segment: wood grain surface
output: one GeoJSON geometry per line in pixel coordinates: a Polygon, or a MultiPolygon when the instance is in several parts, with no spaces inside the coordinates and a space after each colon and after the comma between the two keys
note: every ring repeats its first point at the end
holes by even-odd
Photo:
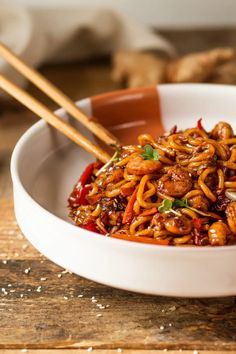
{"type": "Polygon", "coordinates": [[[10,350],[12,349],[4,350],[0,350],[0,354],[18,354],[22,353],[35,354],[86,354],[91,351],[94,354],[115,354],[119,353],[130,354],[162,354],[166,353],[171,354],[181,354],[179,353],[186,354],[223,354],[234,353],[227,351],[213,351],[203,350],[199,351],[195,350],[167,350],[166,348],[163,350],[139,350],[131,349],[125,350],[121,348],[113,349],[94,349],[92,346],[87,349],[58,349],[53,350],[43,349],[37,349],[29,350],[25,349],[19,350],[10,350]]]}
{"type": "MultiPolygon", "coordinates": [[[[95,353],[104,354],[117,353],[118,347],[128,354],[161,353],[168,348],[168,353],[179,353],[179,349],[188,354],[197,349],[201,353],[211,354],[210,350],[218,350],[221,354],[226,349],[236,353],[236,297],[213,299],[187,299],[141,295],[107,287],[66,272],[42,256],[28,242],[21,233],[14,218],[11,183],[9,169],[9,162],[12,150],[20,135],[36,121],[35,117],[12,100],[0,102],[0,354],[11,354],[22,353],[21,349],[31,349],[27,352],[34,354],[75,353],[80,354],[88,352],[88,348],[92,347],[95,353]]],[[[109,76],[110,69],[108,60],[104,60],[89,63],[49,66],[42,68],[42,72],[74,99],[79,99],[96,93],[116,89],[109,76]]],[[[206,43],[215,43],[216,35],[208,31],[204,42],[204,34],[186,34],[186,45],[193,46],[192,41],[196,39],[195,49],[205,49],[206,43]],[[215,38],[212,42],[209,38],[215,38]]],[[[175,33],[167,32],[168,36],[179,45],[180,52],[188,50],[182,44],[185,37],[183,33],[175,33]]],[[[54,108],[52,103],[34,88],[28,87],[31,92],[54,108]]],[[[217,36],[228,45],[233,38],[227,31],[217,36]]]]}

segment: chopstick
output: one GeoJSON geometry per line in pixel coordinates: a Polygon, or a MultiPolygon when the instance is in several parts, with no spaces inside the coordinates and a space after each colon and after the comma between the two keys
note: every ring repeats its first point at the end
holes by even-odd
{"type": "Polygon", "coordinates": [[[12,96],[37,115],[47,121],[51,125],[62,133],[77,144],[84,148],[87,151],[92,154],[97,158],[104,163],[108,162],[111,158],[110,155],[93,143],[88,139],[80,133],[73,127],[60,118],[52,112],[43,104],[28,93],[6,78],[2,75],[0,75],[0,87],[6,92],[12,96]]]}
{"type": "Polygon", "coordinates": [[[19,72],[53,100],[62,107],[76,119],[80,122],[86,127],[100,139],[108,145],[119,145],[119,142],[114,135],[113,135],[93,118],[88,117],[85,113],[80,110],[73,101],[54,85],[38,72],[31,67],[27,64],[21,59],[17,56],[7,47],[0,42],[0,55],[9,63],[19,72]]]}

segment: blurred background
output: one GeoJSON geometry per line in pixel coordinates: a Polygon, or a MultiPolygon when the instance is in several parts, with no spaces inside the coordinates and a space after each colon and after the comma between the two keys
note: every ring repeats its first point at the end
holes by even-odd
{"type": "Polygon", "coordinates": [[[111,7],[120,11],[124,12],[139,21],[147,25],[156,26],[161,29],[177,28],[180,29],[186,28],[217,27],[228,27],[235,26],[236,22],[236,0],[206,0],[202,1],[190,0],[108,0],[26,0],[2,0],[2,3],[13,4],[22,4],[34,7],[48,7],[52,6],[63,7],[82,6],[111,7]]]}
{"type": "MultiPolygon", "coordinates": [[[[1,0],[0,5],[0,39],[27,62],[39,70],[75,100],[87,96],[124,87],[136,87],[178,82],[205,82],[231,84],[236,84],[236,65],[234,59],[234,53],[236,33],[236,0],[206,0],[202,1],[188,0],[36,0],[1,0]]],[[[0,70],[21,85],[26,87],[35,94],[36,90],[21,79],[0,57],[0,70]]],[[[37,93],[43,100],[47,102],[46,98],[37,93]]],[[[1,92],[0,97],[7,98],[1,92]]]]}

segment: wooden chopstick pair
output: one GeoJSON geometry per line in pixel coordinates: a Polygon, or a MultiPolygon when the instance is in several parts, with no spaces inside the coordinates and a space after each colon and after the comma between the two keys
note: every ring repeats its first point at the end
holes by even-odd
{"type": "MultiPolygon", "coordinates": [[[[0,55],[19,72],[53,100],[62,107],[73,117],[85,126],[102,141],[109,145],[119,145],[118,140],[107,130],[100,124],[88,116],[77,107],[74,102],[38,72],[29,66],[18,57],[8,48],[0,42],[0,55]]],[[[93,155],[105,164],[110,159],[110,155],[92,142],[70,125],[53,113],[50,109],[35,98],[1,74],[0,75],[0,87],[6,92],[32,111],[41,118],[47,121],[51,125],[77,144],[93,155]]]]}

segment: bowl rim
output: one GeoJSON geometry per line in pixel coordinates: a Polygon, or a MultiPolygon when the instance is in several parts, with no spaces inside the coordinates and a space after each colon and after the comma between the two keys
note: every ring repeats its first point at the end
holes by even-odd
{"type": "MultiPolygon", "coordinates": [[[[26,190],[20,178],[18,168],[19,157],[24,149],[25,144],[36,134],[48,126],[44,120],[40,119],[24,132],[22,136],[18,140],[13,150],[10,163],[10,171],[14,189],[15,188],[43,214],[52,218],[54,222],[65,227],[68,227],[68,231],[75,232],[76,228],[78,231],[78,226],[72,224],[49,211],[40,205],[26,190]]],[[[236,252],[236,245],[211,247],[213,246],[195,247],[179,247],[158,245],[148,244],[108,237],[103,235],[80,228],[83,231],[77,236],[94,238],[94,242],[108,242],[127,248],[141,250],[145,250],[153,252],[162,250],[164,252],[173,252],[178,254],[187,253],[195,254],[201,252],[215,253],[228,252],[236,252]]],[[[213,88],[216,90],[224,88],[230,89],[234,88],[228,85],[210,84],[163,84],[159,87],[177,87],[182,88],[187,86],[190,87],[194,87],[198,89],[208,86],[211,90],[213,88]]],[[[108,95],[112,92],[107,92],[76,101],[77,106],[80,103],[93,97],[97,97],[101,95],[108,95]]],[[[63,108],[59,108],[54,112],[62,117],[66,112],[63,108]]],[[[120,91],[124,91],[128,92],[129,89],[119,90],[120,91]]],[[[118,91],[112,91],[113,94],[118,91]]]]}

